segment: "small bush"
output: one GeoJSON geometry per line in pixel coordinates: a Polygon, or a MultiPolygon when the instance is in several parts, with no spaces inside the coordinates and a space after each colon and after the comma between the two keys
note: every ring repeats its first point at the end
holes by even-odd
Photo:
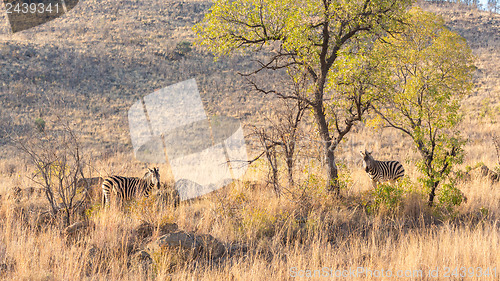
{"type": "Polygon", "coordinates": [[[43,131],[44,133],[46,123],[42,118],[38,118],[36,119],[35,120],[35,126],[38,132],[42,133],[43,131]]]}
{"type": "Polygon", "coordinates": [[[375,202],[375,206],[380,207],[384,207],[390,210],[393,210],[398,208],[402,200],[405,190],[397,186],[393,186],[389,184],[379,184],[374,192],[375,202]]]}
{"type": "Polygon", "coordinates": [[[457,188],[456,187],[454,183],[452,182],[453,183],[444,184],[441,188],[438,197],[438,201],[440,206],[445,208],[448,212],[453,212],[454,208],[459,205],[466,200],[465,197],[461,191],[457,188]]]}
{"type": "Polygon", "coordinates": [[[410,206],[405,206],[408,202],[408,198],[413,198],[421,192],[418,185],[405,176],[401,179],[399,179],[397,183],[393,185],[388,183],[379,183],[376,189],[372,193],[373,198],[371,202],[363,202],[364,205],[368,214],[378,213],[382,212],[390,214],[396,214],[410,206]]]}
{"type": "Polygon", "coordinates": [[[188,53],[192,51],[192,43],[188,41],[180,41],[176,46],[174,51],[178,54],[182,56],[186,56],[188,53]]]}
{"type": "Polygon", "coordinates": [[[341,191],[349,191],[349,187],[352,186],[353,181],[351,172],[345,163],[341,163],[337,165],[339,170],[338,178],[338,182],[341,191]]]}
{"type": "Polygon", "coordinates": [[[242,210],[242,217],[241,224],[239,229],[241,233],[246,234],[248,238],[252,239],[253,238],[270,237],[274,235],[276,226],[275,224],[278,219],[277,214],[273,214],[264,209],[255,207],[242,210]]]}

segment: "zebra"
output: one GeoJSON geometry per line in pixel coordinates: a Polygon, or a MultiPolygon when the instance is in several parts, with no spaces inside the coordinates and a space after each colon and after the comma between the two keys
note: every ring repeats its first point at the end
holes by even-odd
{"type": "Polygon", "coordinates": [[[363,159],[363,166],[370,177],[372,181],[373,188],[376,188],[378,182],[382,182],[389,181],[393,184],[398,179],[404,176],[404,169],[401,163],[397,161],[380,161],[374,160],[370,152],[366,151],[364,152],[360,152],[363,159]]]}
{"type": "Polygon", "coordinates": [[[158,191],[160,187],[160,177],[158,168],[154,167],[156,168],[150,169],[148,167],[148,170],[142,179],[140,178],[133,177],[111,176],[105,179],[104,180],[102,185],[103,195],[103,205],[110,204],[110,193],[113,193],[116,199],[125,200],[129,200],[133,197],[139,195],[149,196],[154,186],[158,191]]]}

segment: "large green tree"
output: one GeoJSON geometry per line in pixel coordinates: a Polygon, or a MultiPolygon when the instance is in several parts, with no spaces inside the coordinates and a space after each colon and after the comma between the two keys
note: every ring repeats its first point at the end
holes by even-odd
{"type": "MultiPolygon", "coordinates": [[[[314,114],[319,135],[323,143],[324,155],[327,171],[329,190],[339,191],[337,180],[338,176],[335,153],[337,146],[351,129],[355,122],[360,120],[369,105],[358,98],[346,99],[352,101],[342,114],[331,114],[339,111],[338,103],[327,103],[341,94],[333,87],[329,87],[339,68],[338,61],[345,55],[356,51],[356,44],[365,40],[370,40],[373,36],[391,32],[399,26],[412,0],[362,0],[358,1],[346,0],[214,0],[214,4],[201,23],[195,26],[195,31],[200,38],[199,43],[205,46],[218,57],[240,51],[256,51],[267,50],[269,55],[266,60],[260,61],[260,67],[254,71],[287,69],[301,76],[305,74],[309,81],[310,86],[305,100],[314,114]]],[[[282,98],[297,98],[282,94],[282,98]]]]}
{"type": "Polygon", "coordinates": [[[375,109],[387,125],[401,131],[412,139],[422,158],[418,165],[424,176],[421,180],[429,190],[429,204],[432,205],[439,183],[447,178],[453,165],[462,161],[464,140],[460,135],[458,126],[463,116],[461,102],[466,94],[470,92],[472,87],[472,76],[474,69],[471,51],[464,38],[446,28],[442,18],[414,7],[409,13],[410,17],[402,32],[388,36],[377,42],[371,55],[383,59],[384,69],[379,69],[380,77],[382,98],[380,103],[374,104],[375,109]]]}

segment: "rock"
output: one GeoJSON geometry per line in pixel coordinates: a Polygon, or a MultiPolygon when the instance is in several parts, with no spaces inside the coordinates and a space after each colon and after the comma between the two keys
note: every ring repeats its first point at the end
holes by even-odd
{"type": "Polygon", "coordinates": [[[496,182],[500,181],[500,173],[497,173],[489,169],[487,166],[483,165],[480,169],[481,175],[484,177],[488,177],[492,182],[496,182]]]}
{"type": "Polygon", "coordinates": [[[98,265],[102,256],[102,252],[96,245],[92,246],[91,247],[86,254],[86,261],[84,269],[85,275],[88,277],[92,276],[97,270],[98,272],[98,265]]]}
{"type": "Polygon", "coordinates": [[[144,250],[142,250],[135,254],[136,261],[140,263],[144,271],[148,271],[148,270],[150,266],[153,262],[153,260],[148,252],[144,250]]]}
{"type": "Polygon", "coordinates": [[[0,263],[0,277],[5,277],[4,275],[10,272],[14,272],[16,269],[17,263],[15,259],[8,257],[4,257],[4,262],[2,263],[0,263]]]}
{"type": "Polygon", "coordinates": [[[186,250],[199,250],[201,247],[201,241],[197,240],[195,234],[183,232],[184,231],[179,231],[173,233],[167,234],[160,237],[154,242],[156,247],[157,246],[162,249],[169,247],[179,247],[186,250]]]}
{"type": "Polygon", "coordinates": [[[161,224],[158,228],[150,223],[146,222],[142,222],[139,226],[134,229],[134,232],[137,238],[142,239],[144,239],[153,236],[154,232],[154,231],[158,230],[158,235],[160,236],[176,231],[178,228],[177,224],[173,223],[165,223],[161,224]]]}
{"type": "Polygon", "coordinates": [[[221,256],[225,253],[226,250],[224,245],[218,240],[212,236],[208,234],[204,234],[200,236],[202,240],[202,249],[204,253],[213,258],[217,258],[221,256]]]}
{"type": "Polygon", "coordinates": [[[66,228],[60,233],[63,235],[67,237],[73,237],[77,235],[77,234],[81,234],[84,231],[90,226],[89,222],[85,221],[81,221],[74,223],[66,228]]]}
{"type": "Polygon", "coordinates": [[[1,264],[0,265],[0,274],[5,273],[3,272],[7,272],[8,268],[7,264],[3,263],[1,264]]]}
{"type": "Polygon", "coordinates": [[[249,250],[247,246],[246,245],[235,243],[237,244],[230,244],[228,247],[228,252],[230,256],[233,256],[239,254],[246,254],[249,250]]]}
{"type": "Polygon", "coordinates": [[[161,236],[169,233],[174,232],[178,230],[178,225],[174,223],[164,223],[159,226],[159,235],[161,236]]]}
{"type": "Polygon", "coordinates": [[[144,250],[140,250],[142,251],[139,251],[136,255],[140,261],[146,261],[144,262],[152,263],[153,260],[152,259],[148,252],[144,250]]]}
{"type": "Polygon", "coordinates": [[[155,241],[150,244],[148,248],[154,251],[169,249],[180,249],[183,253],[188,255],[192,254],[194,257],[201,256],[207,256],[213,258],[217,258],[221,256],[225,253],[225,246],[219,241],[209,234],[199,235],[182,231],[179,231],[167,234],[160,237],[155,241]]]}
{"type": "Polygon", "coordinates": [[[489,176],[492,172],[486,165],[484,165],[480,167],[480,171],[482,176],[485,177],[485,176],[489,176]]]}
{"type": "Polygon", "coordinates": [[[134,233],[139,239],[143,239],[152,236],[154,231],[154,226],[151,224],[147,222],[142,222],[139,226],[134,229],[134,233]]]}
{"type": "Polygon", "coordinates": [[[22,198],[23,192],[21,188],[17,186],[11,188],[7,197],[9,199],[13,200],[18,203],[19,203],[22,198]]]}

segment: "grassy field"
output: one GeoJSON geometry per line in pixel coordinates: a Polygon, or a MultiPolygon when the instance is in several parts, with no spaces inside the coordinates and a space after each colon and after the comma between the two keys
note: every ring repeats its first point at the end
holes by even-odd
{"type": "MultiPolygon", "coordinates": [[[[295,173],[297,186],[287,187],[279,198],[267,182],[267,168],[264,161],[254,162],[243,179],[197,200],[176,204],[162,200],[161,196],[139,200],[120,210],[102,208],[99,192],[72,218],[72,222],[85,221],[85,227],[70,234],[59,216],[51,218],[45,195],[32,179],[36,170],[8,141],[11,135],[28,136],[33,132],[37,117],[45,120],[47,132],[59,131],[57,118],[68,120],[80,139],[83,154],[92,162],[86,176],[105,176],[113,174],[138,177],[144,173],[145,165],[134,159],[128,128],[127,111],[137,99],[163,87],[192,78],[196,79],[206,111],[211,115],[226,115],[241,118],[246,134],[251,134],[251,126],[264,124],[267,117],[271,118],[278,102],[275,98],[253,92],[238,73],[252,70],[255,53],[214,61],[211,55],[198,48],[179,53],[181,42],[193,42],[192,25],[200,20],[210,6],[208,1],[132,1],[84,0],[62,18],[20,33],[9,34],[6,17],[0,12],[0,86],[0,278],[7,280],[272,280],[306,279],[317,280],[343,274],[347,280],[499,280],[500,273],[500,184],[482,175],[478,166],[500,167],[500,156],[495,151],[493,137],[500,137],[500,15],[449,5],[422,4],[424,9],[442,15],[450,28],[466,38],[475,56],[475,90],[464,100],[463,109],[465,117],[460,129],[467,139],[465,162],[456,168],[462,172],[475,167],[457,186],[467,198],[459,207],[449,208],[444,204],[429,208],[417,179],[420,175],[415,166],[419,156],[409,140],[396,131],[359,125],[337,151],[341,168],[342,198],[335,198],[324,190],[324,180],[319,158],[320,146],[310,125],[305,127],[299,154],[308,158],[298,162],[295,173]],[[362,167],[359,151],[365,148],[372,150],[376,159],[399,159],[405,166],[407,176],[403,184],[404,194],[373,193],[369,178],[362,167]],[[215,258],[209,253],[200,255],[175,247],[158,249],[152,246],[162,234],[162,229],[173,224],[180,230],[197,235],[209,235],[224,245],[225,253],[215,258]],[[153,227],[146,235],[142,231],[145,224],[153,227]]],[[[169,165],[160,165],[161,180],[170,186],[172,178],[169,165]]],[[[257,155],[257,143],[251,137],[247,141],[250,156],[257,155]]],[[[278,73],[258,81],[271,85],[280,79],[278,73]]]]}

